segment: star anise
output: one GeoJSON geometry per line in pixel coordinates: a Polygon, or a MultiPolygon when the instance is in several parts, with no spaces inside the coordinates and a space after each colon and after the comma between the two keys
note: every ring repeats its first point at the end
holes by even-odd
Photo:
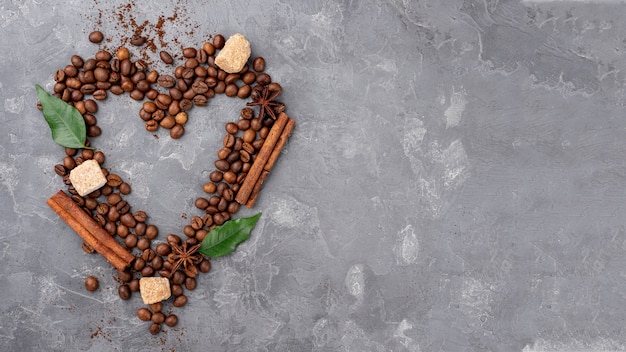
{"type": "Polygon", "coordinates": [[[170,243],[173,252],[168,255],[168,261],[173,264],[170,275],[173,275],[176,271],[182,267],[185,274],[189,277],[195,277],[198,272],[196,265],[200,263],[203,259],[203,255],[197,252],[202,243],[192,246],[191,248],[187,248],[187,242],[183,242],[182,246],[172,243],[170,243]]]}
{"type": "Polygon", "coordinates": [[[269,115],[273,120],[277,120],[277,114],[284,111],[285,107],[283,103],[274,100],[282,93],[282,87],[277,83],[271,83],[266,86],[258,85],[252,88],[251,96],[252,102],[247,103],[247,106],[259,106],[260,108],[259,118],[262,120],[265,116],[265,114],[269,115]]]}

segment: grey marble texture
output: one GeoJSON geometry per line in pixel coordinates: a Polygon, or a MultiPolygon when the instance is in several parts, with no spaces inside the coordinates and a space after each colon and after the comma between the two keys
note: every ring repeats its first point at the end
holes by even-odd
{"type": "MultiPolygon", "coordinates": [[[[209,35],[242,33],[251,41],[253,54],[266,57],[270,75],[284,87],[283,100],[298,125],[253,210],[241,210],[239,217],[264,212],[250,239],[232,255],[215,261],[211,273],[201,277],[185,308],[176,311],[180,324],[155,337],[147,332],[148,325],[134,317],[141,299],[119,300],[114,270],[100,256],[83,254],[79,238],[44,204],[47,198],[64,186],[52,169],[64,153],[54,142],[36,105],[35,83],[51,91],[53,73],[67,64],[72,53],[90,58],[99,47],[86,41],[88,32],[100,27],[110,41],[103,45],[112,49],[131,34],[115,16],[128,1],[93,1],[3,0],[0,5],[0,351],[626,351],[626,198],[623,191],[626,184],[626,3],[619,1],[390,0],[234,1],[134,1],[133,18],[139,23],[179,15],[163,25],[164,42],[172,53],[184,46],[199,46],[209,35]],[[98,276],[102,288],[91,294],[84,289],[84,277],[98,276]]],[[[234,120],[244,102],[221,96],[204,109],[192,110],[184,139],[172,140],[159,131],[159,139],[145,131],[137,113],[140,104],[125,97],[111,97],[96,115],[104,131],[95,144],[107,154],[106,166],[132,183],[132,208],[146,210],[162,234],[180,233],[188,217],[197,213],[192,201],[201,194],[222,139],[224,122],[234,120]]]]}

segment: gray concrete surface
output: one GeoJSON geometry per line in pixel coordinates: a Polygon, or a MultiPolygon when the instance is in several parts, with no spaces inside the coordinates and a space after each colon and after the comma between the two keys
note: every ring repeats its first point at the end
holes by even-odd
{"type": "MultiPolygon", "coordinates": [[[[175,22],[164,22],[165,40],[172,52],[182,45],[199,45],[211,34],[244,33],[252,43],[254,54],[267,57],[269,73],[285,87],[284,101],[298,125],[254,209],[239,214],[264,213],[250,240],[231,256],[214,261],[212,273],[202,276],[186,307],[179,311],[180,325],[154,338],[134,315],[141,298],[118,299],[113,269],[101,258],[82,253],[78,239],[45,204],[46,199],[63,186],[52,170],[62,154],[36,107],[35,83],[51,90],[53,73],[77,53],[89,58],[98,48],[86,40],[90,30],[101,27],[114,47],[131,34],[115,18],[125,1],[1,1],[0,5],[0,315],[0,351],[508,351],[626,351],[626,239],[624,186],[626,182],[626,59],[626,4],[622,1],[372,1],[136,1],[132,15],[139,23],[179,14],[175,22]],[[87,275],[100,277],[101,290],[89,294],[82,285],[87,275]]],[[[97,115],[104,132],[97,145],[108,155],[107,166],[129,180],[133,188],[130,204],[147,211],[163,233],[181,232],[184,214],[195,214],[192,202],[200,194],[221,141],[223,124],[235,117],[243,102],[221,97],[205,109],[192,111],[186,137],[176,141],[146,133],[137,115],[139,103],[126,98],[112,98],[97,115]]]]}

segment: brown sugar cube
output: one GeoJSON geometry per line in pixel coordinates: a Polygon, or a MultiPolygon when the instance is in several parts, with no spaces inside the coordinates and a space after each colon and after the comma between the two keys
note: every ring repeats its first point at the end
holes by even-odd
{"type": "Polygon", "coordinates": [[[233,34],[226,42],[215,59],[215,64],[228,73],[237,73],[241,71],[247,62],[251,54],[250,42],[241,34],[233,34]]]}
{"type": "Polygon", "coordinates": [[[80,196],[84,196],[91,193],[105,185],[107,181],[101,169],[99,163],[95,160],[91,159],[85,161],[71,170],[69,178],[73,186],[80,196]]]}
{"type": "Polygon", "coordinates": [[[162,277],[146,277],[139,280],[140,292],[144,304],[151,304],[160,302],[169,298],[171,294],[169,279],[162,277]]]}

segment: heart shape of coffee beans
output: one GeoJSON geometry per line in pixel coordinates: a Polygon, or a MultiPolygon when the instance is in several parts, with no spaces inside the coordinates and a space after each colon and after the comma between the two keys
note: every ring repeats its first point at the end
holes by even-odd
{"type": "MultiPolygon", "coordinates": [[[[104,101],[109,93],[117,95],[128,93],[131,98],[138,101],[145,100],[139,112],[147,131],[154,132],[161,128],[168,129],[171,138],[182,138],[191,110],[202,107],[217,94],[244,99],[251,99],[241,111],[237,121],[226,123],[222,149],[218,150],[214,168],[202,189],[206,194],[195,199],[195,206],[205,213],[190,218],[189,224],[182,229],[184,237],[173,234],[166,235],[166,243],[152,244],[159,234],[158,227],[148,222],[148,215],[142,210],[135,211],[123,197],[131,192],[131,186],[120,177],[104,168],[105,154],[99,150],[66,148],[62,163],[55,165],[55,172],[62,177],[73,202],[95,220],[110,236],[119,238],[122,245],[135,257],[129,269],[118,271],[120,298],[126,300],[139,290],[139,278],[157,276],[169,278],[174,307],[182,307],[188,302],[184,291],[196,289],[196,274],[208,272],[211,267],[210,260],[192,251],[214,227],[225,223],[240,209],[240,205],[252,206],[260,188],[295,123],[284,114],[285,104],[275,101],[283,90],[265,71],[265,59],[257,56],[238,73],[228,73],[215,64],[216,54],[225,46],[225,37],[216,34],[199,48],[187,47],[182,50],[183,64],[174,67],[172,74],[162,74],[149,68],[149,64],[141,59],[133,61],[127,47],[119,48],[114,55],[106,50],[98,50],[93,57],[86,60],[76,54],[71,57],[71,63],[54,74],[54,94],[77,109],[83,116],[87,129],[87,147],[102,133],[97,121],[98,102],[104,101]],[[105,186],[83,197],[76,192],[70,181],[69,172],[86,160],[96,160],[107,179],[105,186]],[[183,267],[176,267],[171,256],[188,260],[183,267]],[[256,158],[263,158],[264,165],[256,167],[256,158]],[[275,134],[274,127],[280,124],[282,128],[275,134]],[[254,172],[254,182],[246,183],[254,172]],[[273,144],[271,149],[267,147],[271,138],[273,144]]],[[[138,319],[152,322],[148,330],[153,334],[160,333],[163,324],[172,327],[179,321],[176,314],[164,314],[163,303],[159,302],[137,309],[138,319]]],[[[174,65],[175,59],[167,52],[161,51],[159,57],[166,65],[174,65]]],[[[89,35],[90,42],[99,43],[103,40],[103,34],[97,31],[89,35]]],[[[129,40],[132,46],[142,46],[147,39],[135,36],[129,40]]],[[[90,277],[86,282],[88,291],[97,289],[97,281],[90,277]]],[[[83,249],[92,254],[94,249],[84,242],[83,249]]]]}

